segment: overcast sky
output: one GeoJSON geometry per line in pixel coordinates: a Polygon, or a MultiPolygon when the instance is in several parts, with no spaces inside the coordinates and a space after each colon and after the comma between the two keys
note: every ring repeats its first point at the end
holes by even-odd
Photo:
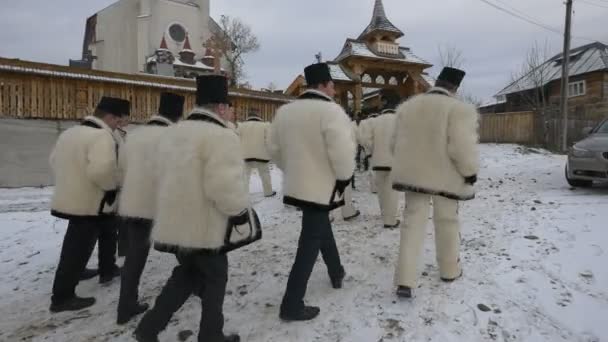
{"type": "MultiPolygon", "coordinates": [[[[461,50],[465,59],[464,68],[468,71],[466,91],[486,100],[506,85],[512,74],[521,64],[526,52],[535,41],[548,44],[552,54],[559,53],[564,40],[560,35],[517,19],[490,6],[480,0],[384,0],[385,9],[390,20],[406,34],[399,43],[412,49],[415,54],[435,64],[439,63],[438,45],[449,45],[461,50]]],[[[238,17],[250,25],[261,42],[261,50],[247,57],[247,72],[249,80],[255,87],[265,87],[272,81],[281,88],[287,87],[304,66],[313,62],[315,53],[321,51],[325,59],[335,59],[347,38],[356,38],[370,21],[374,0],[235,0],[219,1],[211,0],[211,15],[216,18],[223,14],[238,17]]],[[[67,65],[69,58],[80,58],[85,19],[116,0],[0,0],[0,56],[67,65]]],[[[596,41],[608,42],[608,0],[574,0],[573,35],[580,38],[573,38],[573,47],[596,41]]],[[[565,7],[562,0],[487,0],[498,5],[519,11],[546,25],[563,30],[565,7]]],[[[437,74],[437,68],[432,68],[430,74],[437,74]]]]}

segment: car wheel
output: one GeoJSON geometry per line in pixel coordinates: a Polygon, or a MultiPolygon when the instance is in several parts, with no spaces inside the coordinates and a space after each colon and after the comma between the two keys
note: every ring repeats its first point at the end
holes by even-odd
{"type": "Polygon", "coordinates": [[[592,181],[586,180],[571,179],[568,175],[568,170],[566,165],[565,172],[565,176],[567,181],[570,186],[574,187],[587,188],[592,187],[593,183],[592,181]]]}

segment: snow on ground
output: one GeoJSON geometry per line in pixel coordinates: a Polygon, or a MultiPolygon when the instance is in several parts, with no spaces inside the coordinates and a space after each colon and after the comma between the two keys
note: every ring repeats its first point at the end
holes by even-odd
{"type": "MultiPolygon", "coordinates": [[[[252,197],[265,228],[263,241],[230,254],[230,277],[225,305],[226,332],[238,332],[244,341],[261,342],[308,341],[552,341],[608,341],[608,269],[605,265],[608,248],[608,187],[580,190],[569,189],[563,177],[564,157],[510,145],[483,145],[482,150],[483,168],[480,178],[478,198],[461,206],[464,278],[451,284],[439,282],[430,222],[420,273],[420,283],[413,300],[396,300],[392,283],[400,231],[382,229],[376,197],[367,191],[366,177],[359,175],[354,199],[363,216],[351,224],[337,220],[334,229],[347,274],[344,290],[332,290],[321,258],[309,282],[307,302],[321,307],[321,316],[312,322],[286,324],[278,320],[278,309],[295,252],[301,219],[298,211],[282,207],[280,197],[264,199],[257,176],[252,179],[252,197]],[[491,311],[481,312],[479,304],[486,305],[491,311]]],[[[114,325],[119,281],[103,287],[94,280],[81,283],[76,291],[81,295],[94,296],[99,300],[96,305],[80,312],[51,315],[48,310],[52,282],[67,222],[49,216],[48,204],[52,188],[28,189],[0,190],[0,341],[130,341],[136,322],[123,327],[114,325]]],[[[171,255],[152,252],[142,279],[141,296],[150,303],[160,291],[176,262],[171,255]]],[[[200,301],[193,296],[177,314],[161,337],[161,341],[177,341],[179,333],[195,332],[187,341],[195,341],[200,313],[200,301]]],[[[275,188],[280,188],[280,172],[273,170],[275,188]]],[[[95,255],[90,264],[95,267],[95,255]]]]}

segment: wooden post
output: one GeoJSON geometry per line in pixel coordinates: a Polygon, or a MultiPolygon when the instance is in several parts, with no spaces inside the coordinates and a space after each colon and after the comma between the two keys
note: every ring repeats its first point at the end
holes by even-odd
{"type": "Polygon", "coordinates": [[[567,151],[568,147],[568,107],[569,85],[569,73],[570,51],[571,30],[572,0],[567,0],[566,5],[566,18],[564,38],[564,45],[562,67],[561,97],[561,108],[563,117],[562,140],[562,151],[567,151]]]}

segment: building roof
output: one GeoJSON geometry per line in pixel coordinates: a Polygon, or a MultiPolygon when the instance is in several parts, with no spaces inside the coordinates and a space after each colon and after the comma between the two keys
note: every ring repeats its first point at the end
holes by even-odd
{"type": "MultiPolygon", "coordinates": [[[[608,70],[608,46],[599,42],[595,42],[570,50],[570,76],[575,76],[597,71],[608,70]]],[[[543,86],[553,81],[561,79],[562,73],[563,52],[551,58],[538,67],[506,87],[494,96],[500,96],[532,89],[537,87],[538,80],[542,80],[543,86]],[[539,75],[537,79],[534,75],[539,75]]]]}
{"type": "Polygon", "coordinates": [[[330,69],[330,73],[332,77],[333,81],[351,82],[358,81],[359,79],[360,78],[339,64],[335,63],[328,63],[328,65],[330,69]]]}
{"type": "MultiPolygon", "coordinates": [[[[20,73],[76,79],[97,81],[138,86],[143,86],[180,91],[196,92],[196,84],[194,80],[182,78],[145,74],[127,74],[96,70],[85,70],[72,67],[50,64],[26,61],[15,59],[8,59],[0,57],[0,72],[20,73]]],[[[292,101],[292,97],[283,94],[269,93],[239,88],[232,88],[228,91],[230,96],[259,99],[286,103],[292,101]]]]}
{"type": "Polygon", "coordinates": [[[394,25],[393,25],[387,17],[385,12],[382,0],[376,0],[375,3],[372,18],[370,23],[360,35],[358,39],[363,39],[370,34],[376,31],[389,32],[395,34],[399,38],[405,35],[404,33],[394,25]]]}
{"type": "Polygon", "coordinates": [[[347,39],[340,54],[335,58],[334,62],[339,62],[347,58],[355,56],[356,57],[364,57],[377,59],[398,61],[401,62],[431,65],[430,63],[414,54],[409,47],[399,47],[399,53],[396,55],[383,54],[375,51],[367,45],[364,41],[352,39],[347,39]]]}

